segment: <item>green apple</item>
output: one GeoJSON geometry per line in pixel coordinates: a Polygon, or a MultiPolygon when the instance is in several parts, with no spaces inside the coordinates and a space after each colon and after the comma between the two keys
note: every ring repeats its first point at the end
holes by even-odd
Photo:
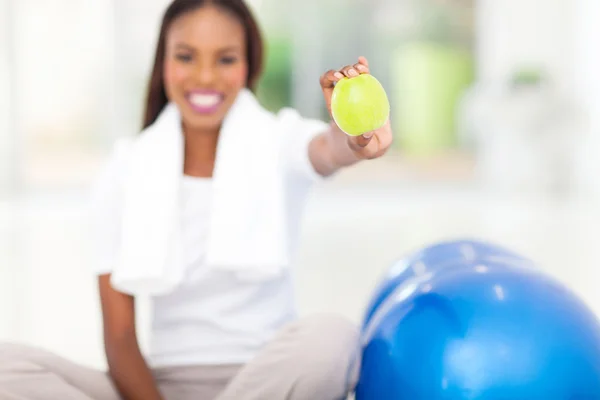
{"type": "Polygon", "coordinates": [[[358,76],[350,78],[345,77],[339,80],[336,84],[333,91],[331,101],[331,111],[334,120],[341,130],[347,134],[353,136],[358,136],[377,129],[384,125],[389,116],[390,110],[390,106],[386,92],[378,80],[370,74],[362,74],[358,76]]]}

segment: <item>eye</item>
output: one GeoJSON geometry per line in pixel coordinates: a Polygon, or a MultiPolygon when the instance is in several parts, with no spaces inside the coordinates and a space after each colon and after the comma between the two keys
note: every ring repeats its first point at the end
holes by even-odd
{"type": "Polygon", "coordinates": [[[226,64],[226,65],[235,63],[237,61],[237,57],[233,56],[227,56],[223,57],[219,60],[221,64],[226,64]]]}
{"type": "Polygon", "coordinates": [[[192,60],[192,55],[183,53],[179,53],[181,54],[176,54],[176,59],[185,63],[193,61],[192,60]]]}

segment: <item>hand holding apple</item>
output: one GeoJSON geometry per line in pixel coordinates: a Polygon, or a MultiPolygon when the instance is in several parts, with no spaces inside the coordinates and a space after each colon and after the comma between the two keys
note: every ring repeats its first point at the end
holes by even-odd
{"type": "Polygon", "coordinates": [[[365,57],[359,57],[358,63],[346,66],[339,70],[331,70],[322,75],[320,81],[328,111],[339,129],[348,136],[348,144],[359,158],[375,158],[383,155],[392,143],[392,134],[389,122],[390,107],[386,92],[377,79],[370,75],[368,62],[365,57]]]}

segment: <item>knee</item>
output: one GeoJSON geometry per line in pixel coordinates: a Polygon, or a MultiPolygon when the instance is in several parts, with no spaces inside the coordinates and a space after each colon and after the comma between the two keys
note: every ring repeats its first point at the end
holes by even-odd
{"type": "Polygon", "coordinates": [[[354,351],[358,344],[359,336],[359,331],[357,326],[349,320],[340,315],[332,313],[320,313],[303,319],[297,322],[303,332],[302,335],[307,337],[314,350],[326,350],[330,354],[347,354],[354,351]]]}
{"type": "Polygon", "coordinates": [[[24,346],[20,344],[13,343],[1,342],[0,345],[0,359],[5,360],[10,360],[24,353],[24,346]]]}
{"type": "Polygon", "coordinates": [[[32,352],[30,348],[24,345],[8,343],[0,343],[0,374],[17,372],[22,373],[29,373],[33,372],[38,373],[42,371],[43,367],[35,362],[35,358],[30,356],[32,352]]]}
{"type": "Polygon", "coordinates": [[[352,322],[339,315],[331,314],[319,314],[298,322],[304,338],[302,344],[296,350],[300,375],[296,386],[297,396],[293,397],[300,399],[317,398],[331,400],[345,398],[349,392],[353,391],[357,379],[360,360],[359,337],[359,330],[352,322]]]}
{"type": "Polygon", "coordinates": [[[45,350],[35,347],[17,343],[0,343],[0,359],[5,361],[36,362],[48,357],[49,352],[45,350]]]}

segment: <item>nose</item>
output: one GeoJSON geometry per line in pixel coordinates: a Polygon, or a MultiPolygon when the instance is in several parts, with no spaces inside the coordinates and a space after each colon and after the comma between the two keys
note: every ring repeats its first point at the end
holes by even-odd
{"type": "Polygon", "coordinates": [[[213,66],[209,65],[201,65],[196,68],[195,74],[195,78],[198,84],[205,85],[209,85],[213,83],[215,79],[216,72],[213,66]]]}

